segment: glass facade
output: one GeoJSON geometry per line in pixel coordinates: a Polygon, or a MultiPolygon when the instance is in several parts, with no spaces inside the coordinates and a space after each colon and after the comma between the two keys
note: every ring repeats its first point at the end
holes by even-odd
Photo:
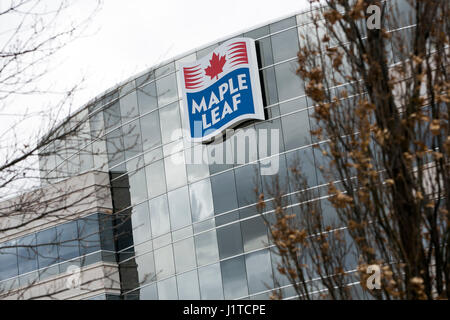
{"type": "MultiPolygon", "coordinates": [[[[263,190],[270,177],[259,175],[265,163],[256,151],[250,154],[244,164],[190,164],[188,160],[194,150],[205,149],[210,156],[213,148],[227,150],[227,143],[203,145],[186,143],[181,131],[183,127],[181,91],[177,82],[179,75],[178,65],[182,61],[191,61],[211,52],[219,42],[151,70],[118,88],[113,89],[81,110],[76,116],[84,121],[86,136],[59,153],[40,158],[44,184],[47,177],[63,179],[67,176],[94,169],[110,172],[116,222],[125,233],[114,242],[119,266],[128,271],[122,273],[122,299],[267,299],[274,285],[273,276],[281,277],[276,270],[277,257],[269,250],[267,228],[254,206],[256,202],[255,183],[263,190]]],[[[312,101],[305,96],[304,84],[296,74],[299,43],[299,30],[306,27],[305,12],[235,36],[251,37],[256,40],[266,120],[245,122],[240,128],[278,128],[280,149],[269,153],[279,160],[279,177],[285,191],[295,195],[296,187],[288,183],[288,169],[298,158],[308,174],[309,185],[319,188],[324,181],[319,170],[320,155],[313,151],[310,131],[314,126],[312,101]]],[[[50,264],[50,260],[37,260],[25,252],[18,262],[1,256],[0,264],[9,267],[1,269],[0,280],[14,277],[50,264]]],[[[92,248],[79,243],[77,248],[41,248],[58,261],[97,252],[104,248],[92,248]]],[[[24,241],[38,241],[58,234],[58,227],[24,241]]],[[[336,214],[326,201],[322,201],[327,217],[331,222],[336,214]]],[[[285,285],[284,292],[294,294],[285,278],[278,283],[285,285]]],[[[68,240],[75,231],[75,226],[63,226],[70,231],[64,233],[68,240]]],[[[50,147],[58,149],[68,141],[57,141],[50,147]]],[[[348,266],[351,271],[356,266],[354,261],[348,266]]],[[[293,195],[289,201],[297,201],[293,195]]]]}
{"type": "Polygon", "coordinates": [[[111,215],[101,214],[93,214],[88,216],[46,229],[0,244],[0,290],[8,290],[49,278],[56,275],[66,273],[69,266],[86,266],[101,261],[115,261],[115,256],[113,238],[113,222],[111,215]]]}

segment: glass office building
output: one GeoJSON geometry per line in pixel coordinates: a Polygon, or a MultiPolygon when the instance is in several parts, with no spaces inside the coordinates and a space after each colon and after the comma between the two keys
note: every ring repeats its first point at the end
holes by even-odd
{"type": "MultiPolygon", "coordinates": [[[[246,163],[222,164],[189,164],[194,150],[204,150],[209,156],[220,150],[227,150],[227,143],[193,144],[187,143],[179,129],[183,127],[181,91],[178,80],[180,63],[193,61],[206,55],[223,42],[234,37],[248,37],[256,40],[265,115],[265,121],[246,121],[239,128],[279,129],[279,151],[270,155],[279,159],[279,176],[287,192],[293,196],[298,190],[289,181],[289,167],[299,158],[310,185],[320,189],[325,181],[318,169],[322,160],[322,153],[311,146],[316,142],[309,132],[314,126],[312,101],[305,96],[304,83],[296,74],[299,43],[299,32],[308,28],[308,12],[302,12],[232,36],[161,64],[138,75],[109,90],[80,109],[66,125],[83,120],[82,131],[78,137],[54,143],[44,150],[40,162],[43,183],[93,170],[109,172],[116,228],[113,250],[121,275],[121,299],[264,299],[269,297],[272,287],[281,286],[286,298],[296,295],[288,281],[276,272],[277,256],[271,252],[267,228],[256,209],[255,182],[263,192],[266,182],[270,182],[271,176],[259,175],[262,160],[256,152],[247,156],[246,163]],[[175,153],[179,161],[173,161],[175,153]],[[273,275],[279,280],[274,283],[273,275]]],[[[319,199],[323,211],[331,217],[335,214],[327,199],[319,199]]],[[[396,26],[397,32],[408,33],[409,27],[396,26]]],[[[288,197],[288,205],[295,206],[296,197],[288,197]]],[[[349,271],[356,268],[356,260],[349,264],[349,271]]],[[[343,85],[332,89],[338,94],[343,85]]]]}

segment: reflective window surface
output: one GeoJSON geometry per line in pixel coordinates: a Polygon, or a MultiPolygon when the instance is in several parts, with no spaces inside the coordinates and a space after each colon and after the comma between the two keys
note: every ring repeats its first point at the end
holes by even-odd
{"type": "Polygon", "coordinates": [[[271,24],[270,27],[270,32],[272,33],[292,27],[296,25],[296,18],[294,17],[291,17],[287,18],[271,24]]]}
{"type": "Polygon", "coordinates": [[[194,222],[201,221],[213,216],[214,212],[210,180],[206,179],[190,185],[190,200],[191,206],[192,218],[194,222]]]}
{"type": "Polygon", "coordinates": [[[159,299],[164,300],[174,300],[178,299],[176,280],[174,277],[158,282],[157,287],[158,287],[158,291],[159,299]]]}
{"type": "Polygon", "coordinates": [[[221,262],[221,268],[223,281],[224,295],[224,299],[235,299],[243,297],[248,295],[248,291],[246,274],[244,256],[229,259],[221,262]]]}
{"type": "Polygon", "coordinates": [[[168,193],[168,197],[170,216],[171,225],[172,229],[178,229],[191,223],[192,222],[191,217],[188,188],[186,186],[173,191],[168,193]]]}
{"type": "Polygon", "coordinates": [[[120,106],[121,112],[122,122],[125,122],[130,120],[138,116],[139,113],[137,101],[137,96],[136,91],[132,91],[132,92],[127,94],[127,95],[120,98],[120,106]]]}
{"type": "Polygon", "coordinates": [[[268,249],[251,253],[250,253],[245,256],[249,290],[250,294],[266,290],[271,287],[273,286],[272,272],[270,256],[268,249]]]}
{"type": "Polygon", "coordinates": [[[145,167],[146,173],[147,182],[148,190],[148,196],[151,198],[162,194],[166,192],[166,186],[164,170],[164,164],[162,160],[153,163],[145,167]]]}
{"type": "Polygon", "coordinates": [[[142,115],[154,110],[157,108],[157,99],[156,86],[155,82],[152,82],[142,87],[137,89],[137,97],[140,114],[142,115]]]}
{"type": "Polygon", "coordinates": [[[150,217],[151,223],[152,233],[154,237],[167,233],[170,229],[170,223],[168,207],[167,199],[167,195],[162,195],[149,201],[150,217]]]}
{"type": "Polygon", "coordinates": [[[162,248],[158,249],[154,251],[155,260],[156,276],[158,280],[163,279],[175,273],[175,268],[174,264],[173,251],[172,245],[169,245],[162,248]]]}
{"type": "Polygon", "coordinates": [[[197,262],[199,266],[203,265],[219,260],[219,256],[217,244],[217,239],[216,230],[212,230],[200,234],[195,237],[195,246],[196,250],[197,262]]]}
{"type": "Polygon", "coordinates": [[[187,272],[177,276],[178,291],[178,295],[180,300],[196,300],[200,299],[199,283],[198,280],[197,270],[192,270],[194,271],[187,272]]]}
{"type": "Polygon", "coordinates": [[[272,39],[273,57],[275,63],[286,60],[291,58],[296,57],[297,53],[299,49],[298,42],[298,33],[296,28],[292,29],[275,34],[271,37],[272,39]]]}
{"type": "Polygon", "coordinates": [[[3,280],[17,276],[18,272],[17,257],[17,249],[14,243],[7,242],[0,245],[0,264],[2,267],[0,270],[0,280],[3,280]]]}
{"type": "Polygon", "coordinates": [[[223,294],[220,264],[216,264],[210,265],[205,267],[199,268],[198,272],[200,288],[201,298],[205,300],[210,300],[223,299],[223,294]]]}
{"type": "Polygon", "coordinates": [[[69,265],[86,265],[101,261],[106,255],[101,251],[113,250],[106,239],[112,239],[112,234],[107,234],[112,228],[106,228],[103,214],[95,214],[73,221],[66,222],[57,226],[21,237],[9,242],[0,243],[0,281],[11,281],[12,277],[20,276],[15,281],[21,285],[32,284],[39,280],[65,272],[69,265]]]}
{"type": "Polygon", "coordinates": [[[134,207],[132,213],[131,218],[133,231],[133,235],[134,243],[137,244],[142,243],[150,239],[151,237],[150,216],[148,202],[144,202],[134,207]]]}
{"type": "Polygon", "coordinates": [[[304,111],[295,113],[282,118],[283,134],[285,146],[286,150],[290,150],[299,147],[307,145],[311,143],[308,115],[308,111],[304,111]]]}
{"type": "Polygon", "coordinates": [[[237,201],[237,197],[236,193],[235,180],[233,171],[229,171],[224,173],[211,177],[211,182],[213,197],[215,213],[218,214],[234,209],[238,208],[237,201]]]}
{"type": "Polygon", "coordinates": [[[155,111],[142,117],[140,120],[140,124],[142,129],[142,136],[143,150],[147,150],[161,144],[161,134],[160,127],[159,112],[155,111]]]}
{"type": "Polygon", "coordinates": [[[147,283],[154,282],[156,279],[156,274],[154,256],[153,252],[151,252],[139,256],[135,259],[136,264],[139,271],[138,276],[139,285],[143,285],[147,283]]]}
{"type": "Polygon", "coordinates": [[[179,105],[177,102],[160,109],[160,117],[162,137],[162,142],[167,143],[179,139],[181,136],[181,129],[180,131],[181,126],[179,110],[179,105]]]}
{"type": "Polygon", "coordinates": [[[145,171],[144,169],[140,169],[131,173],[129,178],[130,184],[130,190],[131,200],[132,204],[136,204],[141,202],[147,199],[147,189],[145,171]]]}
{"type": "Polygon", "coordinates": [[[167,187],[168,191],[170,191],[180,187],[186,185],[187,181],[186,169],[184,156],[184,152],[180,152],[169,156],[164,159],[164,163],[166,178],[167,187]]]}
{"type": "Polygon", "coordinates": [[[278,97],[279,101],[282,101],[299,96],[304,94],[304,87],[303,82],[300,78],[296,73],[298,66],[297,61],[288,61],[275,66],[275,73],[278,92],[278,97]]]}
{"type": "Polygon", "coordinates": [[[217,229],[217,237],[219,249],[219,253],[220,259],[226,258],[232,256],[239,254],[243,252],[242,239],[240,227],[240,223],[235,223],[230,225],[224,226],[217,229]]]}
{"type": "Polygon", "coordinates": [[[176,81],[175,74],[176,73],[172,73],[172,74],[162,78],[156,80],[156,86],[158,98],[158,105],[160,106],[164,106],[171,102],[175,101],[178,98],[176,81]]]}
{"type": "Polygon", "coordinates": [[[257,249],[262,248],[268,243],[267,228],[261,216],[257,216],[257,217],[247,220],[241,222],[241,226],[244,246],[244,251],[249,251],[257,249]]]}
{"type": "Polygon", "coordinates": [[[176,268],[176,272],[179,273],[190,270],[196,266],[195,250],[194,245],[194,238],[189,238],[184,240],[176,242],[173,246],[174,250],[175,262],[176,268]]]}

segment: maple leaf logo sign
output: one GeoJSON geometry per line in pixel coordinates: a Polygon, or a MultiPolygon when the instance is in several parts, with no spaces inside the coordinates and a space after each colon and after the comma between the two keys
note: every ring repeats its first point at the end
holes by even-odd
{"type": "Polygon", "coordinates": [[[211,60],[210,58],[210,64],[205,70],[206,75],[210,76],[210,80],[214,78],[218,79],[218,75],[222,72],[223,72],[223,66],[225,65],[226,61],[225,55],[221,57],[215,53],[213,53],[212,58],[211,60]]]}

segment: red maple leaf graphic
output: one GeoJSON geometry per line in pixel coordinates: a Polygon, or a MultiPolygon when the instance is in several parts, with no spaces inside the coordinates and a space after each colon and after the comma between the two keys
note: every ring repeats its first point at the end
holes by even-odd
{"type": "Polygon", "coordinates": [[[217,80],[218,79],[218,75],[222,72],[223,72],[223,66],[225,65],[226,61],[225,56],[220,57],[214,53],[213,52],[212,58],[210,61],[210,66],[208,66],[205,70],[206,75],[210,76],[212,80],[215,76],[217,80]]]}

